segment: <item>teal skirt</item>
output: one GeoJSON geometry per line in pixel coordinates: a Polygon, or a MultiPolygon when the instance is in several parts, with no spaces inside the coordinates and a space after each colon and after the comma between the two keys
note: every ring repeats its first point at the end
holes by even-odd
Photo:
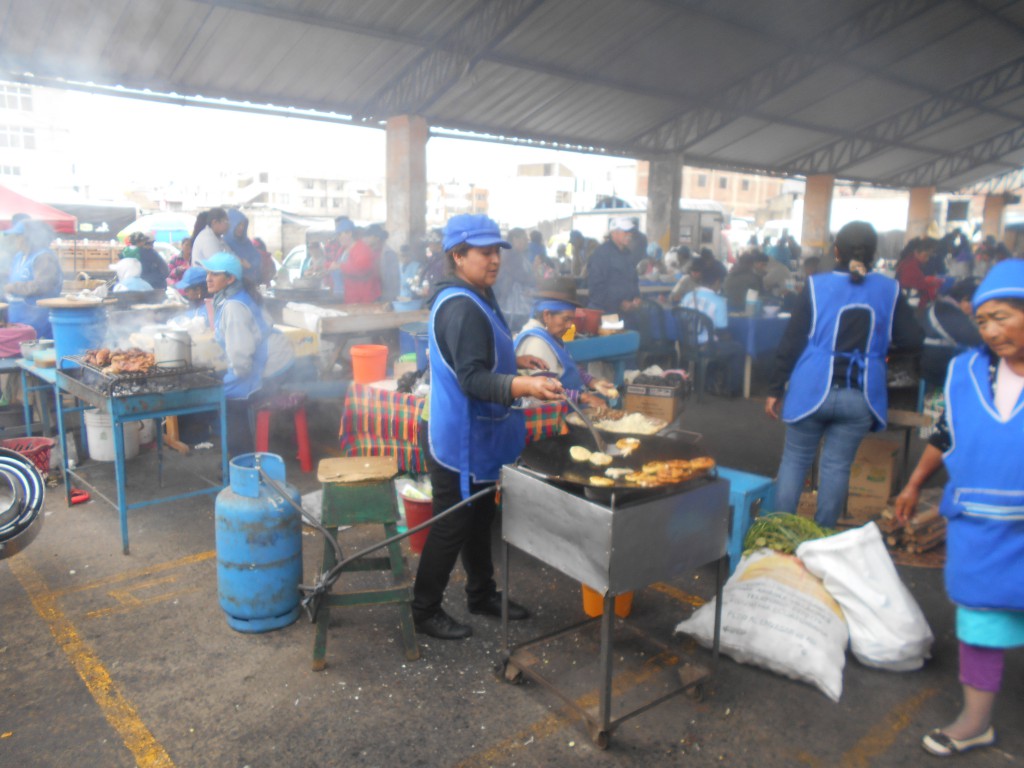
{"type": "Polygon", "coordinates": [[[988,648],[1012,648],[1024,646],[1024,611],[974,609],[957,606],[957,637],[961,642],[971,645],[988,648]]]}

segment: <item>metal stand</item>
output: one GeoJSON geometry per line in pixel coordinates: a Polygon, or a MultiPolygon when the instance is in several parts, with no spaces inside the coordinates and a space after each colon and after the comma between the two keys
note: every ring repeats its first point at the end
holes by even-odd
{"type": "MultiPolygon", "coordinates": [[[[515,467],[505,466],[502,471],[503,523],[502,655],[506,682],[515,682],[521,676],[537,682],[566,702],[586,722],[591,738],[602,750],[608,746],[611,733],[619,724],[686,690],[700,695],[717,666],[720,643],[722,593],[728,574],[727,540],[729,527],[728,484],[716,478],[685,492],[617,507],[613,496],[610,506],[593,503],[548,484],[515,467]],[[686,663],[679,671],[681,685],[613,719],[612,714],[613,651],[615,620],[613,611],[616,596],[693,570],[709,563],[716,563],[716,606],[711,668],[686,663]],[[604,593],[603,615],[510,647],[509,639],[508,603],[510,575],[509,547],[514,546],[574,579],[594,586],[604,593]],[[580,629],[600,620],[599,695],[597,715],[583,709],[538,669],[531,648],[580,629]]],[[[665,646],[624,621],[620,625],[667,651],[665,646]]]]}

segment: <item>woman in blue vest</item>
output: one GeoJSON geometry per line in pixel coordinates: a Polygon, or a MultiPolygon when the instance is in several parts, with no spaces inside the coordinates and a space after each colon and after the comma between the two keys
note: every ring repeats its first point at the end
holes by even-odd
{"type": "Polygon", "coordinates": [[[934,755],[947,756],[995,743],[992,713],[1002,679],[1005,649],[1024,646],[1024,396],[1024,261],[1013,259],[995,265],[974,293],[972,305],[984,345],[961,354],[950,363],[945,386],[945,413],[895,506],[897,518],[906,522],[916,505],[922,485],[944,464],[949,476],[939,510],[948,519],[945,576],[947,592],[957,609],[960,679],[963,689],[963,709],[953,722],[924,736],[923,747],[934,755]]]}
{"type": "Polygon", "coordinates": [[[515,338],[516,355],[532,355],[544,361],[549,371],[557,376],[562,384],[566,398],[590,406],[601,406],[607,404],[605,400],[588,390],[593,389],[607,396],[613,394],[614,387],[610,382],[597,379],[581,369],[565,347],[562,337],[574,322],[576,308],[583,306],[577,299],[575,279],[558,277],[543,280],[534,293],[533,316],[515,338]]]}
{"type": "Polygon", "coordinates": [[[777,478],[776,507],[779,511],[795,513],[808,471],[813,463],[820,443],[824,440],[820,459],[816,523],[833,528],[844,508],[848,492],[850,468],[862,439],[871,431],[884,430],[887,418],[886,359],[890,344],[914,351],[921,348],[924,336],[895,280],[869,271],[876,255],[877,234],[867,222],[850,222],[838,232],[835,242],[835,271],[811,276],[781,341],[765,409],[768,416],[787,422],[784,451],[777,478]],[[788,383],[783,404],[780,409],[782,393],[788,383]]]}
{"type": "Polygon", "coordinates": [[[292,364],[295,354],[286,338],[274,330],[271,319],[254,297],[257,293],[243,281],[243,266],[235,254],[220,252],[202,261],[202,266],[207,272],[206,279],[208,292],[214,297],[214,331],[216,340],[224,350],[229,365],[223,381],[227,400],[228,452],[232,456],[255,451],[255,446],[249,415],[252,396],[261,390],[270,379],[279,378],[292,364]]]}
{"type": "Polygon", "coordinates": [[[6,300],[9,304],[8,319],[11,323],[22,323],[34,328],[38,338],[52,338],[52,330],[49,319],[49,309],[37,306],[38,299],[59,297],[63,284],[63,277],[58,256],[49,248],[55,232],[44,222],[24,218],[3,233],[8,237],[17,238],[14,255],[11,260],[10,269],[4,289],[6,300]]]}
{"type": "MultiPolygon", "coordinates": [[[[514,461],[525,446],[526,433],[523,413],[512,406],[518,398],[559,399],[563,389],[557,379],[516,375],[519,368],[544,368],[542,361],[525,356],[516,359],[511,332],[492,291],[501,265],[501,248],[509,248],[496,223],[486,216],[463,214],[450,219],[444,231],[443,245],[450,275],[438,283],[432,299],[428,329],[431,381],[429,397],[419,429],[419,444],[424,452],[433,490],[433,510],[436,515],[497,481],[501,465],[514,461]]],[[[469,613],[501,615],[501,599],[494,580],[490,528],[497,507],[493,491],[431,526],[416,576],[412,609],[417,631],[439,639],[460,639],[472,635],[472,628],[455,620],[442,609],[442,598],[456,560],[460,557],[467,574],[466,589],[469,613]]],[[[529,617],[525,608],[509,602],[509,618],[518,620],[529,617]]]]}

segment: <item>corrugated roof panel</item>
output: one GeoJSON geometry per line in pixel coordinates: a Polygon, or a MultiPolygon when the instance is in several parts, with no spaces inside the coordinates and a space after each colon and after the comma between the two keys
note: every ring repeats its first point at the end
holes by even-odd
{"type": "Polygon", "coordinates": [[[762,129],[751,134],[729,146],[720,149],[714,154],[729,162],[749,162],[750,158],[757,158],[757,161],[770,167],[775,165],[810,146],[816,146],[829,137],[827,133],[770,124],[762,129]]]}
{"type": "Polygon", "coordinates": [[[861,78],[845,88],[838,88],[807,109],[794,113],[792,117],[822,126],[833,126],[840,130],[853,130],[876,122],[881,119],[897,113],[923,99],[920,92],[891,83],[878,81],[873,78],[861,78]]]}
{"type": "Polygon", "coordinates": [[[769,121],[755,118],[750,116],[744,116],[730,122],[704,139],[691,146],[688,151],[701,156],[711,157],[723,149],[743,140],[770,125],[769,121]]]}
{"type": "Polygon", "coordinates": [[[864,42],[845,56],[846,60],[860,65],[869,70],[883,70],[935,44],[941,49],[944,40],[971,22],[977,16],[966,4],[955,0],[941,0],[922,7],[924,11],[871,40],[864,42]]]}
{"type": "Polygon", "coordinates": [[[818,0],[773,0],[769,3],[762,0],[732,0],[727,3],[720,2],[707,5],[706,9],[722,18],[730,19],[750,29],[759,30],[781,37],[788,37],[796,34],[809,35],[807,39],[834,27],[846,20],[860,15],[875,4],[875,0],[856,0],[846,3],[823,3],[818,0]]]}
{"type": "Polygon", "coordinates": [[[893,73],[937,90],[941,90],[1004,64],[1018,57],[1023,48],[1019,30],[1013,30],[987,18],[979,18],[944,39],[940,44],[925,47],[917,53],[889,66],[893,73]]]}
{"type": "Polygon", "coordinates": [[[988,138],[1018,127],[1019,123],[976,112],[967,112],[955,120],[949,120],[923,134],[914,137],[914,143],[919,146],[942,151],[949,147],[968,146],[983,141],[988,138]]]}
{"type": "Polygon", "coordinates": [[[795,84],[773,97],[756,106],[756,112],[766,116],[788,116],[811,108],[823,98],[864,78],[863,73],[852,68],[823,62],[821,66],[795,84]]]}
{"type": "Polygon", "coordinates": [[[862,162],[843,168],[840,172],[856,178],[883,180],[896,173],[911,169],[919,165],[936,159],[937,155],[933,153],[903,149],[895,149],[874,156],[862,162]]]}

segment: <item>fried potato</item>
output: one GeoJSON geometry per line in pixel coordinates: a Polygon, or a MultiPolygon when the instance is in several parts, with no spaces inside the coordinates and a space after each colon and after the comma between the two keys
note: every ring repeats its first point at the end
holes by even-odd
{"type": "Polygon", "coordinates": [[[614,479],[622,478],[634,472],[630,468],[610,467],[605,470],[605,475],[614,479]]]}
{"type": "Polygon", "coordinates": [[[591,451],[582,446],[572,446],[569,450],[570,457],[573,461],[580,462],[585,462],[591,459],[591,451]]]}
{"type": "Polygon", "coordinates": [[[613,458],[607,454],[599,452],[594,452],[590,454],[589,459],[590,463],[596,466],[607,466],[611,464],[613,460],[613,458]]]}
{"type": "Polygon", "coordinates": [[[609,487],[614,486],[615,482],[613,479],[598,475],[590,476],[589,481],[591,485],[603,487],[609,487]]]}

